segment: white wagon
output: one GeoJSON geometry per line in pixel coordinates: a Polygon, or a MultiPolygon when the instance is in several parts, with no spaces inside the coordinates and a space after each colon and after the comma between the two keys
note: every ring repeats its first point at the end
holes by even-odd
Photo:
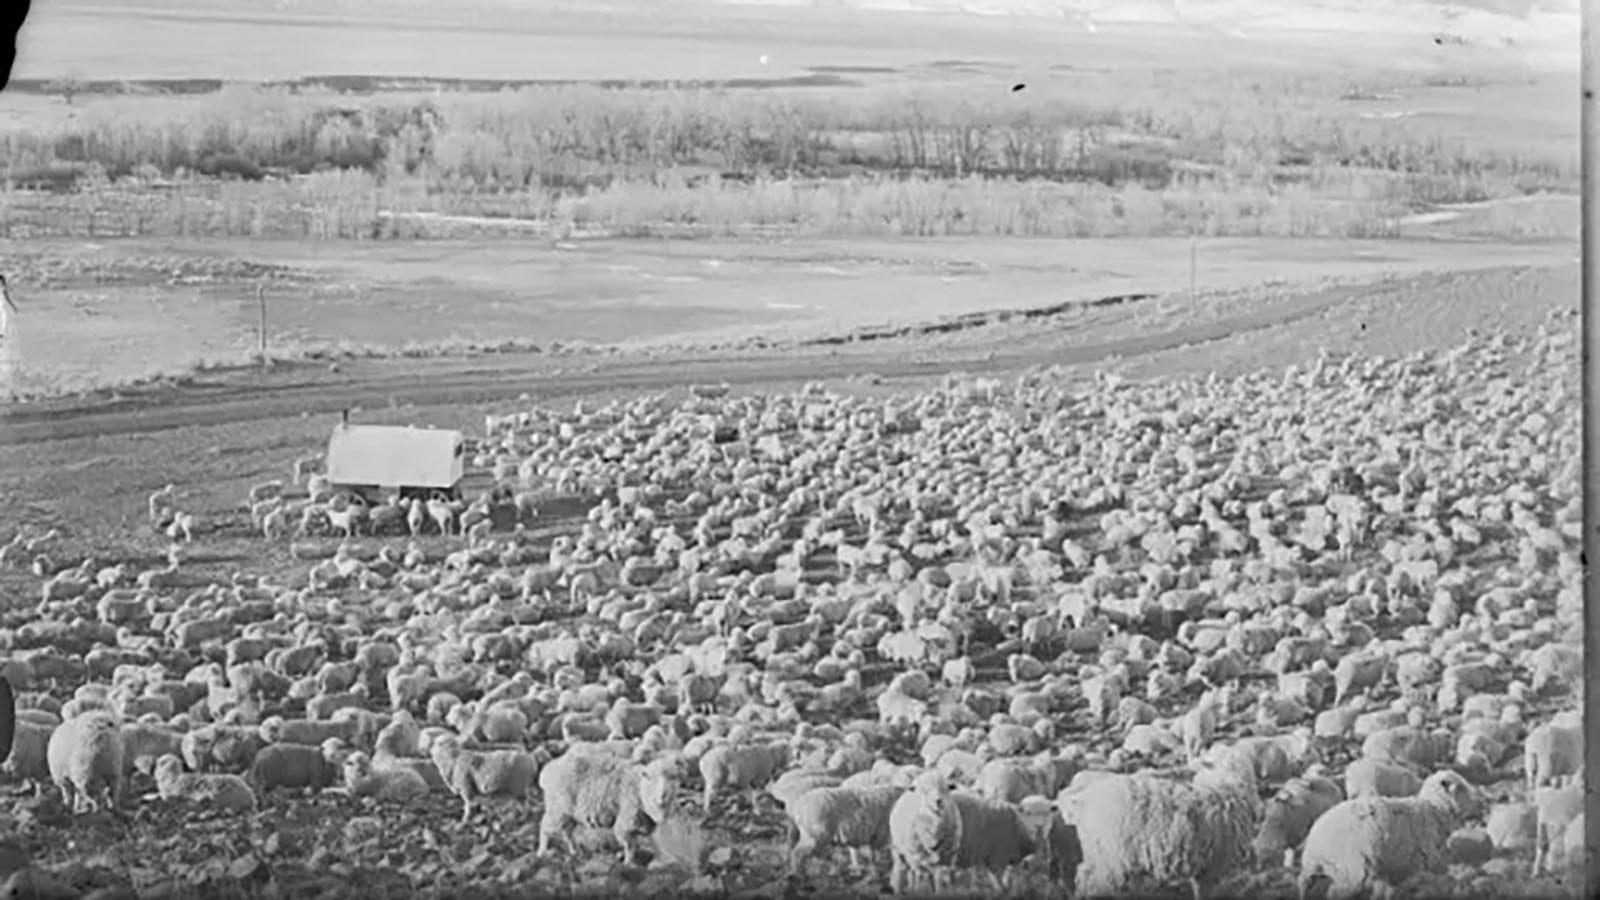
{"type": "Polygon", "coordinates": [[[329,442],[326,463],[327,477],[333,488],[359,494],[370,501],[381,495],[396,493],[403,497],[442,494],[453,499],[459,498],[464,469],[466,446],[463,434],[455,430],[400,426],[351,424],[344,422],[335,427],[329,442]]]}

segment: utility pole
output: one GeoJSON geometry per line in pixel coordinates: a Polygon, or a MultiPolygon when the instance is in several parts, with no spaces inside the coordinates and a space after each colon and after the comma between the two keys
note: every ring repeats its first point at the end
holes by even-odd
{"type": "Polygon", "coordinates": [[[260,363],[264,369],[268,364],[267,349],[267,315],[264,291],[265,283],[258,283],[256,289],[259,319],[258,330],[258,350],[260,363]]]}

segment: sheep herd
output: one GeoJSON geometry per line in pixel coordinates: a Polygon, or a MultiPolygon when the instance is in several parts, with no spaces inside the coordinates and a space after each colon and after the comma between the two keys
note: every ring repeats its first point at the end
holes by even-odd
{"type": "Polygon", "coordinates": [[[69,811],[177,802],[238,816],[312,792],[341,792],[393,809],[446,804],[465,824],[509,806],[529,809],[542,859],[583,855],[577,831],[610,831],[625,863],[671,859],[639,836],[692,823],[716,842],[746,842],[724,823],[729,812],[787,830],[786,870],[803,881],[839,850],[861,890],[907,893],[1041,889],[1104,897],[1176,889],[1202,896],[1297,890],[1306,897],[1400,890],[1439,895],[1538,876],[1581,890],[1582,798],[1579,388],[1573,323],[1555,317],[1530,337],[1475,337],[1453,349],[1389,359],[1321,356],[1281,372],[1135,382],[1034,369],[1006,380],[952,376],[924,391],[839,393],[813,383],[791,393],[734,393],[723,386],[487,416],[470,471],[491,486],[466,498],[349,499],[328,483],[313,455],[241,498],[258,541],[285,542],[305,576],[211,578],[186,565],[185,548],[223,536],[226,510],[183,510],[172,485],[150,497],[150,523],[172,540],[165,569],[48,558],[55,536],[21,533],[0,550],[0,565],[32,568],[41,583],[37,620],[7,633],[4,673],[19,692],[8,778],[57,786],[69,811]],[[556,494],[590,498],[581,522],[554,520],[539,509],[556,494]]]}

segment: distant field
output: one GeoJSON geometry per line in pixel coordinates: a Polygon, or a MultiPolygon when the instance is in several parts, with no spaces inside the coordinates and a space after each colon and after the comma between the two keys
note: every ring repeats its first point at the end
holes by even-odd
{"type": "Polygon", "coordinates": [[[414,4],[403,17],[362,5],[175,1],[131,7],[55,0],[30,20],[16,74],[22,82],[0,102],[0,238],[27,252],[50,246],[51,265],[8,258],[28,337],[15,381],[31,391],[67,390],[244,361],[255,344],[254,279],[122,275],[117,259],[258,261],[315,273],[271,288],[272,354],[289,358],[342,351],[430,354],[463,349],[772,332],[791,336],[1136,292],[1186,290],[1189,238],[1204,238],[1198,286],[1215,290],[1263,281],[1378,276],[1393,268],[1465,268],[1496,260],[1569,258],[1578,232],[1576,70],[1495,41],[1437,45],[1424,34],[1252,30],[1240,38],[1208,25],[1002,18],[700,4],[540,6],[414,4]],[[1380,239],[1471,240],[1470,248],[1374,244],[1380,239]],[[831,249],[843,245],[879,247],[866,261],[839,262],[831,249]],[[72,274],[105,269],[109,281],[72,281],[72,274]],[[894,260],[933,253],[921,268],[894,260]]]}
{"type": "MultiPolygon", "coordinates": [[[[52,393],[113,385],[192,369],[247,365],[257,347],[258,308],[253,281],[240,262],[270,272],[268,300],[269,354],[280,359],[517,348],[548,352],[562,345],[672,346],[741,343],[757,335],[782,343],[944,319],[1148,294],[1183,295],[1189,284],[1187,241],[829,241],[699,244],[586,241],[558,251],[505,239],[492,241],[343,245],[237,242],[195,247],[138,241],[99,245],[53,243],[3,246],[16,296],[26,309],[13,359],[19,391],[52,393]]],[[[1196,285],[1209,293],[1271,282],[1287,286],[1513,265],[1571,263],[1575,251],[1563,245],[1531,245],[1253,240],[1206,241],[1196,253],[1196,285]]]]}

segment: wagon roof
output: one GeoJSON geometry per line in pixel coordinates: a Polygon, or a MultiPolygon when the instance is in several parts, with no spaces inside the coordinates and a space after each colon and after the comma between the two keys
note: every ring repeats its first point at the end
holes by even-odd
{"type": "Polygon", "coordinates": [[[337,483],[360,483],[386,485],[451,486],[461,477],[456,449],[464,442],[462,432],[450,429],[431,429],[382,425],[341,425],[335,427],[329,443],[328,469],[330,479],[337,483]]]}

